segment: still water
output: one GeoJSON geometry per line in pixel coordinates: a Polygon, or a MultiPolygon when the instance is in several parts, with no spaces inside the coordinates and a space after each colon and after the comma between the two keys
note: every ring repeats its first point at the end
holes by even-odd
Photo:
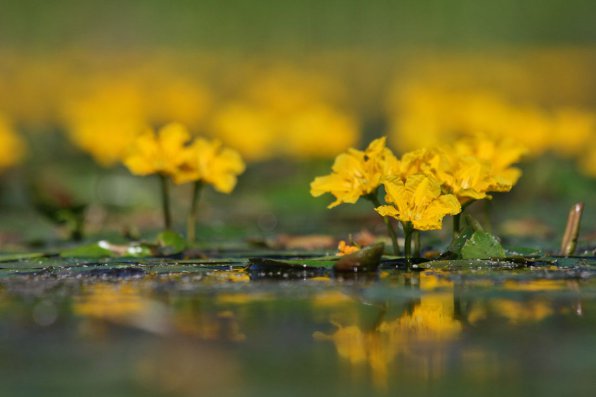
{"type": "Polygon", "coordinates": [[[15,263],[0,270],[0,396],[343,396],[586,396],[596,396],[596,269],[594,261],[581,261],[581,265],[564,268],[549,266],[512,270],[468,269],[409,272],[386,269],[372,276],[344,277],[324,275],[271,280],[229,265],[175,265],[164,263],[141,265],[15,263]]]}

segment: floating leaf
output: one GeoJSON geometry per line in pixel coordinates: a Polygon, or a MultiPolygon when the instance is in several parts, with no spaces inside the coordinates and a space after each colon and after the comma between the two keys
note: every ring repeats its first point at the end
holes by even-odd
{"type": "Polygon", "coordinates": [[[336,271],[363,272],[369,272],[376,271],[380,264],[380,261],[384,251],[385,245],[384,243],[379,243],[374,245],[364,248],[354,253],[342,256],[335,264],[334,268],[336,271]]]}
{"type": "Polygon", "coordinates": [[[114,256],[114,253],[110,250],[100,245],[101,242],[98,243],[88,244],[75,247],[64,250],[60,253],[60,256],[65,257],[99,258],[108,257],[114,256]]]}
{"type": "Polygon", "coordinates": [[[42,253],[36,252],[38,253],[22,253],[8,254],[4,254],[0,255],[0,262],[9,262],[26,260],[46,257],[52,255],[50,254],[42,253]]]}
{"type": "Polygon", "coordinates": [[[179,253],[185,250],[187,246],[186,240],[179,234],[173,231],[169,230],[165,230],[157,236],[157,242],[160,247],[160,252],[164,255],[170,255],[174,254],[179,253]]]}
{"type": "Polygon", "coordinates": [[[497,238],[492,234],[485,232],[476,231],[471,236],[464,244],[461,250],[461,255],[463,259],[477,259],[500,258],[505,257],[505,251],[497,238]]]}
{"type": "Polygon", "coordinates": [[[448,248],[448,252],[455,254],[455,257],[460,258],[461,256],[461,251],[466,242],[471,238],[474,233],[474,231],[471,227],[467,226],[461,230],[453,240],[448,248]]]}

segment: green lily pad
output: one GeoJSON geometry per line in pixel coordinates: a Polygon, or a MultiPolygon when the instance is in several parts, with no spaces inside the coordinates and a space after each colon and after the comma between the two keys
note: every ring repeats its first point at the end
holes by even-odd
{"type": "Polygon", "coordinates": [[[182,252],[187,248],[187,243],[185,239],[179,234],[173,231],[169,230],[165,230],[157,236],[157,242],[160,247],[160,250],[163,255],[170,255],[182,252]]]}
{"type": "Polygon", "coordinates": [[[449,246],[448,251],[456,255],[457,257],[461,257],[461,251],[466,242],[471,238],[474,233],[474,231],[471,227],[467,226],[461,230],[453,240],[449,246]]]}
{"type": "Polygon", "coordinates": [[[60,256],[67,258],[81,257],[82,258],[97,258],[112,257],[116,255],[110,250],[101,246],[99,242],[97,243],[87,244],[71,248],[64,250],[60,253],[60,256]]]}
{"type": "Polygon", "coordinates": [[[46,257],[50,254],[37,252],[35,253],[27,253],[5,254],[1,254],[0,257],[0,262],[9,262],[27,260],[46,257]]]}

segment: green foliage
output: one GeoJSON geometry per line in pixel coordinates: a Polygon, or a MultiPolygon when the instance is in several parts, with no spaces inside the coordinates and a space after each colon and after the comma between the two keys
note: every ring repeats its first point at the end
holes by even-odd
{"type": "Polygon", "coordinates": [[[158,235],[156,240],[160,248],[160,253],[163,255],[170,255],[182,252],[187,248],[187,243],[185,239],[179,234],[173,231],[169,230],[165,230],[158,235]]]}
{"type": "Polygon", "coordinates": [[[461,249],[461,255],[462,259],[477,259],[500,258],[505,257],[505,251],[497,237],[487,232],[476,231],[466,240],[461,249]]]}
{"type": "Polygon", "coordinates": [[[101,246],[100,243],[94,243],[82,245],[64,250],[59,255],[65,258],[73,258],[77,257],[84,258],[98,258],[111,257],[115,256],[113,251],[101,246]]]}

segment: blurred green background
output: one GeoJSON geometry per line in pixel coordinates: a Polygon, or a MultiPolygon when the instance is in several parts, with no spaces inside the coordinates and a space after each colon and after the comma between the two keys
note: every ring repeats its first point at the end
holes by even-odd
{"type": "Polygon", "coordinates": [[[320,48],[347,49],[356,47],[386,51],[403,46],[437,46],[450,45],[460,48],[481,48],[487,45],[593,43],[596,38],[596,27],[593,22],[596,5],[591,0],[504,0],[499,2],[466,0],[432,1],[402,0],[397,1],[383,0],[329,0],[273,1],[229,0],[224,2],[216,0],[187,0],[169,1],[147,0],[121,2],[112,0],[98,1],[57,0],[50,2],[39,0],[4,0],[0,17],[0,36],[3,43],[34,48],[52,48],[70,45],[110,47],[177,46],[193,49],[199,48],[232,49],[247,52],[254,50],[279,50],[294,54],[320,48]]]}

